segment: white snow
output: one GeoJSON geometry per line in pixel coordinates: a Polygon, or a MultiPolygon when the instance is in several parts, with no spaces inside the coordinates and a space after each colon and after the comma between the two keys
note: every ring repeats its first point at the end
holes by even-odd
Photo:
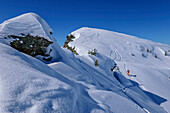
{"type": "Polygon", "coordinates": [[[77,51],[80,55],[87,56],[89,50],[93,50],[95,48],[97,49],[98,53],[104,55],[113,60],[116,62],[124,76],[128,78],[126,72],[129,68],[131,74],[137,76],[135,77],[131,77],[130,79],[137,82],[137,83],[142,84],[142,88],[148,91],[166,99],[167,101],[161,104],[167,111],[170,111],[170,103],[168,100],[170,100],[170,88],[169,90],[170,83],[168,78],[170,74],[170,59],[169,55],[165,56],[165,50],[167,53],[169,49],[170,51],[170,46],[168,45],[158,43],[142,39],[136,37],[123,34],[110,31],[92,28],[83,27],[83,28],[77,30],[71,33],[72,34],[76,36],[79,34],[78,38],[74,39],[74,41],[69,43],[70,46],[74,46],[76,47],[78,51],[77,51]],[[156,54],[158,58],[154,58],[156,54]],[[149,52],[146,52],[148,48],[149,52]],[[145,57],[142,56],[143,53],[145,57]],[[131,55],[134,54],[134,56],[131,55]]]}
{"type": "Polygon", "coordinates": [[[54,39],[49,33],[51,29],[46,22],[37,15],[33,13],[28,13],[7,21],[1,24],[0,25],[0,103],[0,112],[5,113],[11,112],[38,113],[46,112],[49,113],[95,113],[110,113],[114,112],[119,113],[143,113],[147,112],[156,113],[163,113],[170,112],[169,108],[170,104],[169,88],[170,84],[168,79],[170,72],[169,56],[165,56],[162,51],[166,51],[170,50],[169,46],[141,39],[131,36],[109,31],[89,28],[82,28],[71,33],[76,37],[73,42],[69,43],[71,46],[75,46],[80,55],[75,55],[70,51],[60,47],[54,39]],[[49,40],[53,41],[53,44],[48,49],[52,48],[52,54],[55,58],[52,63],[46,64],[39,60],[16,50],[11,47],[4,37],[10,34],[15,35],[20,35],[17,31],[22,31],[22,33],[29,33],[36,36],[37,35],[42,36],[49,40]],[[91,50],[95,48],[98,50],[96,56],[89,55],[87,54],[88,50],[91,50]],[[120,71],[115,68],[113,73],[110,69],[117,64],[119,67],[120,71]],[[127,77],[126,73],[126,69],[130,69],[131,77],[127,77]],[[94,63],[97,59],[100,65],[95,67],[94,63]],[[153,51],[149,53],[145,51],[147,48],[153,51]],[[146,59],[142,57],[142,53],[146,55],[146,59]],[[152,55],[157,54],[158,60],[152,55]],[[131,56],[130,52],[136,55],[135,56],[131,56]]]}
{"type": "MultiPolygon", "coordinates": [[[[11,41],[11,39],[5,40],[3,40],[4,37],[8,37],[8,35],[22,36],[21,34],[29,35],[27,34],[29,34],[33,36],[37,36],[42,37],[50,41],[55,42],[55,40],[50,34],[50,32],[53,32],[51,28],[49,26],[41,17],[34,13],[28,13],[21,15],[17,17],[13,18],[3,22],[4,23],[0,24],[0,36],[1,40],[2,40],[9,44],[11,41]]],[[[49,45],[47,49],[47,52],[48,54],[51,48],[52,50],[50,54],[51,54],[52,60],[49,62],[44,61],[41,56],[36,56],[36,58],[45,62],[46,63],[48,63],[56,61],[60,58],[58,51],[55,49],[54,44],[49,45]]]]}
{"type": "Polygon", "coordinates": [[[35,36],[37,35],[41,37],[43,37],[51,41],[55,40],[50,36],[50,32],[52,32],[52,30],[46,22],[40,17],[37,14],[33,13],[27,13],[25,14],[24,14],[20,16],[16,17],[12,19],[10,19],[2,23],[0,29],[0,37],[4,37],[8,35],[21,35],[21,33],[28,34],[35,36]]]}

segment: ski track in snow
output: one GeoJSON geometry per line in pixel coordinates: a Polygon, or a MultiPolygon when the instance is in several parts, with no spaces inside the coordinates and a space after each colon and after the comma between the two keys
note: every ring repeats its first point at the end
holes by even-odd
{"type": "Polygon", "coordinates": [[[110,58],[116,61],[121,61],[122,57],[119,52],[115,49],[114,51],[111,50],[110,54],[110,58]],[[113,54],[114,54],[114,55],[113,56],[113,54]]]}

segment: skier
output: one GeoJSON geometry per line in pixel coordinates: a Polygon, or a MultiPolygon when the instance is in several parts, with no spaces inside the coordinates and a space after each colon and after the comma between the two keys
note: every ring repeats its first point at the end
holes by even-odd
{"type": "Polygon", "coordinates": [[[127,75],[130,76],[130,70],[127,70],[127,75]]]}

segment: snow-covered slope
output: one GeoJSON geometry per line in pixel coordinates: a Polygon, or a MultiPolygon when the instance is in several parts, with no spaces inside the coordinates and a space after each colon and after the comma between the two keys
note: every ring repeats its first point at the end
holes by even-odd
{"type": "Polygon", "coordinates": [[[75,46],[75,47],[80,55],[87,55],[89,50],[96,48],[98,52],[114,60],[119,61],[123,61],[125,62],[143,64],[149,66],[160,66],[158,65],[167,66],[165,67],[170,66],[169,62],[166,61],[169,60],[169,56],[165,56],[165,50],[167,53],[169,49],[170,51],[170,46],[163,44],[158,43],[147,40],[142,39],[132,36],[115,32],[104,30],[92,28],[83,27],[83,28],[77,30],[71,33],[75,36],[75,37],[74,41],[69,43],[70,46],[75,46]],[[155,58],[155,54],[159,58],[157,59],[155,58]],[[146,51],[148,50],[149,52],[146,51]],[[154,64],[157,63],[159,64],[154,64]]]}
{"type": "MultiPolygon", "coordinates": [[[[13,112],[20,113],[20,112],[27,113],[110,113],[114,112],[119,113],[142,113],[146,112],[159,113],[165,113],[170,111],[168,108],[169,102],[168,88],[169,82],[167,78],[169,73],[168,64],[165,65],[161,64],[163,66],[157,70],[155,65],[148,68],[143,64],[139,65],[134,62],[132,63],[128,62],[124,57],[118,58],[121,56],[118,49],[114,56],[106,54],[104,50],[99,51],[99,47],[95,46],[98,51],[96,56],[88,55],[81,51],[90,50],[94,48],[87,48],[79,43],[76,46],[80,55],[75,55],[69,50],[61,48],[51,35],[50,36],[51,29],[46,22],[37,15],[32,13],[28,13],[4,22],[5,23],[0,24],[0,112],[5,113],[13,112]],[[9,40],[4,38],[5,36],[12,35],[21,35],[20,33],[28,34],[28,33],[34,36],[41,36],[54,43],[49,47],[52,48],[52,54],[55,59],[52,63],[46,64],[35,58],[13,49],[9,44],[9,40]],[[132,70],[134,65],[135,69],[131,72],[137,74],[136,77],[126,78],[126,76],[124,68],[132,70]],[[115,69],[113,73],[110,69],[117,64],[119,66],[120,70],[115,69]],[[99,62],[99,66],[95,66],[93,62],[97,59],[99,62]],[[160,91],[155,92],[155,87],[160,88],[160,91]],[[154,71],[150,71],[151,68],[154,71]],[[157,74],[154,72],[160,72],[157,74]]],[[[68,44],[75,44],[77,39],[84,40],[84,36],[88,39],[94,38],[98,36],[91,36],[86,32],[88,28],[84,28],[77,31],[83,31],[82,33],[76,31],[73,33],[76,37],[73,43],[68,44]]],[[[96,29],[96,32],[91,29],[91,33],[102,32],[96,29]]],[[[160,45],[162,51],[168,47],[164,45],[164,48],[160,45]]],[[[95,44],[99,46],[102,45],[96,41],[95,44]]],[[[104,32],[109,35],[109,31],[102,31],[104,32]]],[[[111,50],[113,48],[105,47],[111,50]]],[[[167,60],[170,57],[166,56],[167,60]]],[[[107,46],[112,46],[108,44],[107,46]]]]}
{"type": "MultiPolygon", "coordinates": [[[[83,27],[71,33],[75,36],[75,37],[74,41],[70,42],[68,46],[74,47],[75,45],[75,48],[79,54],[84,56],[87,57],[89,49],[90,50],[97,49],[97,54],[98,52],[96,59],[101,54],[115,61],[120,69],[120,70],[126,78],[127,76],[126,71],[129,70],[131,74],[137,76],[129,78],[141,84],[141,88],[160,96],[166,99],[167,100],[170,100],[170,87],[169,89],[170,84],[169,80],[170,70],[170,46],[168,45],[158,43],[128,35],[110,31],[98,29],[83,27]]],[[[168,111],[170,111],[170,102],[166,101],[167,102],[160,104],[168,111]]],[[[101,63],[103,63],[99,61],[99,67],[103,68],[101,63]]]]}

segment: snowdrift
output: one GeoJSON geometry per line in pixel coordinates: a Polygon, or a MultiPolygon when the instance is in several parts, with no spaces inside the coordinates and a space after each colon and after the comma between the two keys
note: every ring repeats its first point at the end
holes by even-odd
{"type": "MultiPolygon", "coordinates": [[[[18,37],[22,37],[26,35],[34,36],[34,37],[38,36],[38,38],[41,37],[45,39],[46,39],[51,42],[55,42],[55,40],[51,35],[53,31],[52,30],[49,26],[41,17],[34,13],[27,13],[22,15],[6,21],[1,24],[0,25],[0,36],[1,40],[5,38],[4,43],[7,43],[8,45],[15,40],[20,40],[20,42],[23,43],[23,40],[21,40],[18,37]],[[18,38],[15,39],[11,39],[11,36],[14,36],[18,38]]],[[[45,57],[41,55],[37,55],[36,58],[46,63],[48,63],[56,61],[60,58],[58,51],[57,52],[54,46],[56,44],[52,43],[54,44],[50,44],[45,51],[48,55],[50,52],[50,56],[47,56],[45,57]],[[43,60],[43,58],[48,59],[49,57],[53,58],[49,61],[43,60]]],[[[29,46],[33,46],[31,47],[35,48],[34,44],[33,44],[29,46]]],[[[30,40],[28,39],[27,39],[28,41],[30,40]]]]}

